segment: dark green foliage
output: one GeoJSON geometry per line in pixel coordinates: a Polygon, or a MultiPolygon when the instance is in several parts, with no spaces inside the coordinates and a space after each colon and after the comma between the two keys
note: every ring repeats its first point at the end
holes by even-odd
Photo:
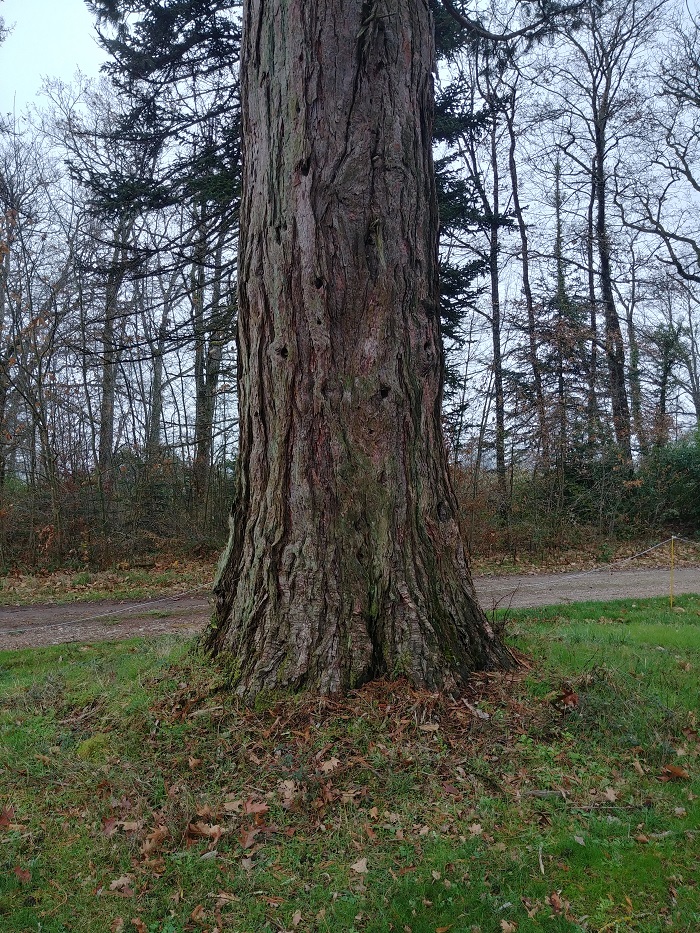
{"type": "Polygon", "coordinates": [[[92,190],[103,208],[117,209],[126,204],[148,211],[192,201],[207,203],[230,224],[230,214],[236,211],[240,180],[240,140],[238,66],[240,35],[238,4],[217,0],[192,0],[164,3],[153,0],[129,0],[117,3],[107,0],[97,0],[88,4],[100,21],[109,27],[100,32],[101,43],[111,57],[105,69],[125,107],[111,131],[112,141],[148,154],[149,172],[144,164],[107,175],[92,170],[90,166],[73,164],[74,173],[92,190]]]}
{"type": "Polygon", "coordinates": [[[654,449],[643,463],[638,476],[638,490],[642,514],[646,514],[648,521],[660,524],[671,524],[688,532],[700,533],[700,434],[696,433],[690,438],[654,449]]]}

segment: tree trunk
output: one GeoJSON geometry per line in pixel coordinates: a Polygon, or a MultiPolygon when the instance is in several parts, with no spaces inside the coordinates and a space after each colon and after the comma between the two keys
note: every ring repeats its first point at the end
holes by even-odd
{"type": "Polygon", "coordinates": [[[280,690],[342,691],[382,675],[402,675],[431,687],[458,688],[473,669],[513,664],[477,603],[457,523],[441,426],[442,347],[440,343],[437,270],[437,212],[431,149],[433,38],[427,0],[248,0],[245,5],[242,69],[244,179],[239,267],[239,366],[240,444],[237,494],[230,538],[215,588],[217,609],[204,646],[227,656],[237,692],[246,699],[280,690]]]}
{"type": "MultiPolygon", "coordinates": [[[[605,345],[610,385],[613,424],[616,442],[626,463],[632,464],[630,415],[625,378],[625,351],[619,318],[614,297],[611,251],[606,215],[607,201],[605,166],[606,139],[603,127],[605,118],[599,112],[596,116],[595,125],[596,157],[595,162],[596,216],[596,237],[600,267],[599,272],[605,327],[605,345]]],[[[602,111],[606,106],[605,100],[601,106],[602,111]]]]}
{"type": "Polygon", "coordinates": [[[527,320],[528,355],[532,371],[538,426],[538,440],[543,465],[546,470],[550,463],[550,442],[540,362],[538,358],[537,335],[537,327],[534,302],[530,280],[529,244],[526,221],[520,200],[519,182],[516,158],[517,132],[515,125],[516,91],[514,87],[510,107],[505,113],[509,136],[509,166],[513,207],[520,237],[521,251],[522,284],[527,320]]]}

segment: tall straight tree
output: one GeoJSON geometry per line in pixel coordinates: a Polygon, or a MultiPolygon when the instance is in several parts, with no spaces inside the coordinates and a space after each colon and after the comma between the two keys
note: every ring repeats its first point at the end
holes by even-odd
{"type": "Polygon", "coordinates": [[[437,268],[437,211],[431,147],[434,50],[429,0],[249,0],[244,5],[242,76],[244,174],[239,271],[239,362],[240,446],[238,484],[231,534],[216,583],[217,609],[204,645],[229,659],[237,692],[246,699],[283,689],[336,692],[378,676],[403,674],[430,687],[458,688],[473,669],[509,665],[513,660],[477,604],[459,531],[441,427],[442,373],[437,268]]]}

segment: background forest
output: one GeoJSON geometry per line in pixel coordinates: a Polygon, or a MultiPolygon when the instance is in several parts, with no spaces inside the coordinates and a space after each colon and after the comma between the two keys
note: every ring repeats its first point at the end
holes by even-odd
{"type": "MultiPolygon", "coordinates": [[[[670,525],[691,534],[700,530],[700,18],[672,0],[583,0],[574,11],[534,22],[525,3],[485,7],[476,29],[465,29],[435,1],[438,60],[434,147],[441,214],[442,313],[446,355],[445,426],[465,533],[473,552],[532,553],[615,536],[628,538],[670,525]]],[[[224,0],[90,2],[109,61],[102,82],[48,83],[40,110],[0,121],[0,568],[137,561],[164,550],[208,554],[224,541],[236,466],[236,256],[240,171],[238,75],[239,6],[224,0]]]]}

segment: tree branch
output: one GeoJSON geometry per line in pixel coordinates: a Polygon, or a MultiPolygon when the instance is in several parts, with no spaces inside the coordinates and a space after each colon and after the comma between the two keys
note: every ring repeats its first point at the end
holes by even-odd
{"type": "MultiPolygon", "coordinates": [[[[442,4],[451,17],[463,27],[479,38],[495,42],[507,42],[518,38],[525,37],[532,39],[537,38],[543,28],[551,25],[554,14],[544,16],[532,23],[518,30],[502,33],[494,33],[482,26],[476,21],[468,17],[456,8],[452,0],[441,0],[442,4]]],[[[583,1],[558,9],[555,14],[569,14],[578,12],[584,5],[583,1]]]]}

